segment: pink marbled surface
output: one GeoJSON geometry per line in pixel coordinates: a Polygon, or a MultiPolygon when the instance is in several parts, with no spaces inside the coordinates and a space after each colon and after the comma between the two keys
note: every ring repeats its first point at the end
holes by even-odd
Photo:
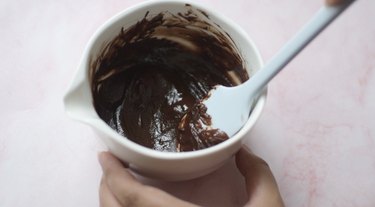
{"type": "MultiPolygon", "coordinates": [[[[359,0],[291,63],[269,86],[269,96],[264,112],[255,127],[247,136],[247,145],[268,162],[274,173],[287,206],[295,207],[332,206],[349,207],[375,207],[375,10],[375,0],[359,0]]],[[[62,97],[72,77],[88,39],[99,25],[116,13],[140,1],[132,0],[89,1],[3,0],[0,4],[0,115],[0,207],[43,206],[98,206],[98,187],[101,171],[96,159],[97,152],[106,149],[89,127],[68,119],[63,112],[62,97]]],[[[321,5],[322,1],[272,0],[247,0],[215,1],[201,1],[234,20],[248,32],[258,46],[266,62],[277,50],[321,5]]],[[[145,181],[166,190],[176,196],[206,206],[240,206],[246,201],[243,180],[232,161],[210,176],[180,183],[167,183],[155,181],[145,181]]]]}

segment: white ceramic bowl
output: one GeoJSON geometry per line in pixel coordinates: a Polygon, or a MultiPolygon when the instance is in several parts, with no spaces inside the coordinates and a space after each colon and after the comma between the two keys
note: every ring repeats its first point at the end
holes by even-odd
{"type": "Polygon", "coordinates": [[[192,8],[201,10],[208,14],[211,20],[219,25],[225,31],[229,34],[237,46],[246,64],[249,73],[253,73],[262,66],[262,60],[254,44],[244,31],[238,25],[209,8],[192,2],[180,1],[164,0],[162,1],[147,1],[129,8],[123,11],[110,19],[98,29],[89,41],[83,55],[77,71],[64,99],[65,107],[67,114],[72,118],[88,124],[94,128],[112,153],[124,161],[130,163],[130,168],[139,173],[146,176],[158,179],[169,180],[185,180],[195,178],[209,173],[217,169],[239,150],[242,144],[242,140],[246,134],[253,126],[260,115],[265,104],[266,96],[266,91],[263,92],[256,103],[248,120],[243,128],[234,136],[224,142],[209,148],[197,151],[176,153],[174,152],[162,152],[150,149],[137,144],[127,139],[120,135],[99,118],[94,108],[93,104],[89,78],[89,70],[90,58],[97,56],[104,44],[110,41],[118,34],[122,27],[127,28],[143,18],[148,10],[151,14],[157,14],[164,11],[168,11],[174,13],[186,11],[186,3],[190,4],[192,8]]]}

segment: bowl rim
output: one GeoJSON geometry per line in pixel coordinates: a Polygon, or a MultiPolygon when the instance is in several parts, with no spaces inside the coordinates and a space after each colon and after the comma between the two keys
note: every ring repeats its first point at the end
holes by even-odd
{"type": "MultiPolygon", "coordinates": [[[[109,126],[100,118],[95,110],[94,110],[98,119],[96,123],[103,126],[100,130],[105,132],[108,136],[111,139],[130,150],[148,157],[166,160],[174,160],[193,159],[199,157],[211,155],[230,147],[243,138],[252,128],[261,115],[265,105],[267,97],[267,88],[265,88],[260,95],[255,105],[252,110],[252,113],[247,121],[241,130],[233,136],[221,143],[207,148],[194,151],[178,152],[171,152],[159,151],[142,146],[119,134],[109,126]]],[[[165,4],[188,4],[195,8],[205,12],[216,19],[232,28],[232,30],[246,40],[253,50],[254,56],[259,63],[259,70],[263,65],[263,61],[257,48],[253,41],[243,29],[233,21],[202,4],[189,0],[150,0],[133,5],[121,11],[109,19],[97,29],[97,30],[90,39],[85,50],[81,63],[81,67],[85,67],[85,75],[88,76],[89,68],[87,63],[90,58],[90,52],[100,35],[114,24],[126,16],[137,11],[145,8],[146,7],[152,7],[165,4]]]]}

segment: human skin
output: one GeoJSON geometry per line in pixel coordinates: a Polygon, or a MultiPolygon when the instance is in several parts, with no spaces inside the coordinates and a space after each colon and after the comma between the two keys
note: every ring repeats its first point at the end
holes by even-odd
{"type": "MultiPolygon", "coordinates": [[[[124,207],[128,206],[143,207],[152,207],[156,206],[173,207],[177,206],[182,207],[191,207],[196,205],[177,198],[157,188],[145,185],[141,183],[132,175],[124,164],[108,152],[101,152],[99,155],[99,161],[102,167],[103,173],[99,194],[101,207],[124,207]]],[[[283,202],[279,192],[278,187],[270,169],[266,162],[253,154],[243,146],[236,155],[236,164],[238,169],[245,179],[246,188],[248,197],[248,202],[244,205],[247,207],[266,207],[270,206],[277,207],[284,207],[283,202]]]]}

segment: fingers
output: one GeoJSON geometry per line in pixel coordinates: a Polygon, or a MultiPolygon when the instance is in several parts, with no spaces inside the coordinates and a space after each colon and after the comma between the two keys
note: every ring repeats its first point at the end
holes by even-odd
{"type": "Polygon", "coordinates": [[[139,199],[138,192],[142,186],[127,170],[122,164],[119,160],[109,153],[107,152],[103,152],[99,154],[99,161],[101,165],[103,172],[103,181],[106,185],[103,186],[108,188],[108,189],[122,206],[130,206],[130,204],[135,203],[139,199]]]}
{"type": "Polygon", "coordinates": [[[120,203],[119,203],[115,197],[109,189],[106,182],[105,183],[104,179],[103,177],[100,184],[99,195],[100,203],[100,207],[121,207],[120,203]]]}
{"type": "Polygon", "coordinates": [[[102,167],[103,173],[103,179],[100,190],[101,207],[110,207],[141,206],[146,206],[151,207],[162,206],[166,207],[173,206],[190,207],[195,205],[189,203],[174,197],[165,192],[153,187],[143,185],[137,181],[133,175],[129,173],[129,172],[120,161],[108,152],[103,152],[99,154],[99,161],[102,167]]]}
{"type": "Polygon", "coordinates": [[[284,206],[279,192],[278,187],[272,173],[269,167],[266,162],[258,157],[251,153],[245,148],[241,148],[236,157],[236,163],[239,170],[244,177],[246,182],[246,187],[249,198],[249,200],[246,206],[253,207],[251,206],[258,207],[267,206],[280,207],[284,206]]]}

